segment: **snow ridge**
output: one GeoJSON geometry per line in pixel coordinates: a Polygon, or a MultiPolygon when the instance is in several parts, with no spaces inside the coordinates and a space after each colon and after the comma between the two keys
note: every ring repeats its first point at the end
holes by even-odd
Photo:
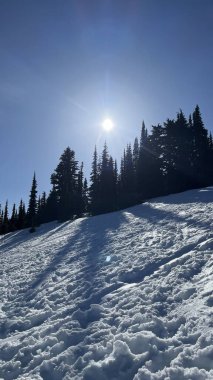
{"type": "Polygon", "coordinates": [[[156,199],[126,210],[90,218],[84,218],[62,224],[52,223],[40,227],[34,235],[24,230],[0,238],[0,378],[7,380],[15,379],[28,380],[95,380],[137,380],[190,379],[194,380],[213,379],[213,262],[212,258],[213,244],[213,188],[200,189],[156,199]]]}

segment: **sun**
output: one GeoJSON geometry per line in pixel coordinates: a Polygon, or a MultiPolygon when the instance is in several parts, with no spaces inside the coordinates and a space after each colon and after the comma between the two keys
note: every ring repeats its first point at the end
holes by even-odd
{"type": "Polygon", "coordinates": [[[107,132],[113,131],[111,130],[114,128],[114,124],[112,120],[109,118],[105,118],[107,119],[104,119],[101,125],[103,129],[107,132]]]}

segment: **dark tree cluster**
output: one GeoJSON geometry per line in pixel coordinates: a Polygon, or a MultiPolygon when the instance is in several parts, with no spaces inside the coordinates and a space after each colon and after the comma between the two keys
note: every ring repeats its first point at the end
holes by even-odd
{"type": "Polygon", "coordinates": [[[51,177],[52,188],[48,196],[43,192],[41,196],[37,197],[37,184],[35,172],[33,178],[30,193],[28,207],[26,211],[23,201],[21,200],[18,211],[14,204],[11,217],[8,216],[8,203],[7,201],[5,207],[0,214],[0,233],[2,234],[24,228],[30,228],[30,232],[34,232],[36,227],[40,224],[56,220],[60,221],[64,221],[79,217],[86,212],[88,199],[87,194],[87,182],[84,178],[83,169],[83,163],[79,167],[78,163],[75,159],[75,152],[68,147],[65,150],[61,156],[59,163],[51,177]]]}
{"type": "Polygon", "coordinates": [[[211,133],[209,134],[203,123],[199,107],[197,105],[194,111],[187,121],[182,111],[179,111],[175,120],[168,119],[163,125],[152,126],[151,132],[149,134],[143,121],[142,125],[141,134],[139,140],[136,136],[133,146],[128,144],[123,153],[121,160],[120,173],[117,172],[117,164],[108,155],[106,145],[104,148],[101,160],[98,162],[96,149],[93,157],[92,174],[90,179],[91,183],[89,191],[89,205],[91,214],[96,214],[115,210],[127,207],[144,201],[149,198],[211,185],[213,184],[213,143],[211,133]]]}
{"type": "Polygon", "coordinates": [[[67,147],[60,158],[59,163],[51,177],[52,188],[47,197],[45,192],[37,198],[37,181],[34,173],[27,211],[21,199],[18,210],[14,204],[10,218],[8,211],[8,201],[3,209],[0,206],[0,233],[2,234],[28,227],[32,233],[39,224],[56,220],[61,221],[71,220],[85,214],[94,215],[110,212],[142,202],[149,198],[200,187],[208,186],[213,184],[213,142],[212,137],[204,126],[198,105],[188,120],[180,109],[175,120],[168,119],[163,125],[152,126],[152,130],[149,134],[143,121],[140,138],[136,137],[133,146],[128,143],[122,155],[119,173],[117,163],[109,154],[106,142],[100,157],[95,149],[93,157],[89,189],[83,173],[83,163],[79,164],[75,157],[75,152],[67,147]]]}

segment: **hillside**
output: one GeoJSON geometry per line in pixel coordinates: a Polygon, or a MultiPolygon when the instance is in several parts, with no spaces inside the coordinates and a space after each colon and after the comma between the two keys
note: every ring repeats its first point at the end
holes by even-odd
{"type": "Polygon", "coordinates": [[[53,223],[42,225],[33,235],[26,231],[19,231],[0,238],[0,378],[7,380],[13,379],[30,380],[116,380],[213,379],[213,187],[164,197],[121,211],[61,224],[53,223]]]}

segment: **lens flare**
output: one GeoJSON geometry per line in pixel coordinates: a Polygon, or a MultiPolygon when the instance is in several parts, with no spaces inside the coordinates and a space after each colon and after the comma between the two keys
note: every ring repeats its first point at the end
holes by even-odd
{"type": "Polygon", "coordinates": [[[102,124],[101,124],[103,129],[107,132],[109,132],[114,128],[114,124],[112,120],[109,118],[107,118],[103,120],[102,124]]]}

